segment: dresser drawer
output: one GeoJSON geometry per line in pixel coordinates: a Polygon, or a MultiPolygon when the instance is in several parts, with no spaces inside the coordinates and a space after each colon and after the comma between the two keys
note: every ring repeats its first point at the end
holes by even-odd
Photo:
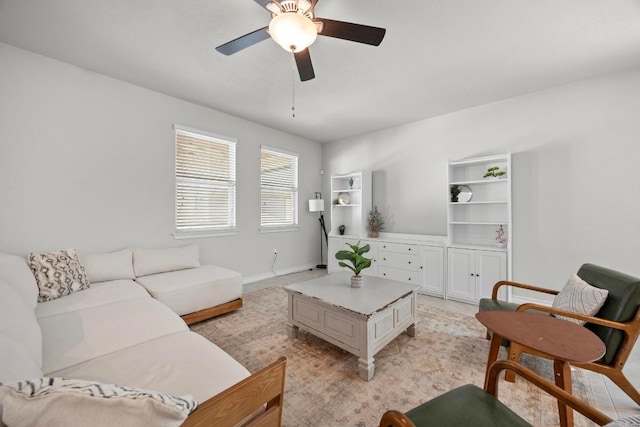
{"type": "Polygon", "coordinates": [[[381,265],[378,269],[379,277],[381,277],[402,282],[413,284],[420,284],[420,273],[416,271],[411,271],[385,267],[381,265]]]}
{"type": "Polygon", "coordinates": [[[410,254],[419,254],[419,246],[413,244],[391,243],[384,242],[379,244],[379,250],[384,251],[401,253],[410,254]]]}
{"type": "Polygon", "coordinates": [[[400,253],[381,251],[378,256],[378,263],[380,267],[387,267],[400,269],[412,271],[418,271],[420,266],[419,263],[419,258],[417,254],[415,255],[400,253]]]}

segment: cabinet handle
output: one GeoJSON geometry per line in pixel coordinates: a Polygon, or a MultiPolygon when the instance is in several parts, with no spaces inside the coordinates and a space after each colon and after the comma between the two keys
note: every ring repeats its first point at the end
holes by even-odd
{"type": "Polygon", "coordinates": [[[408,251],[411,251],[413,249],[409,248],[408,247],[408,251]]]}
{"type": "Polygon", "coordinates": [[[479,277],[481,275],[477,274],[476,273],[476,277],[479,277]]]}
{"type": "Polygon", "coordinates": [[[411,277],[409,277],[408,280],[411,281],[411,277]]]}
{"type": "Polygon", "coordinates": [[[408,264],[411,264],[411,261],[408,261],[408,264]]]}
{"type": "Polygon", "coordinates": [[[383,248],[386,248],[386,245],[383,245],[383,248]]]}
{"type": "Polygon", "coordinates": [[[386,260],[386,258],[383,258],[383,260],[386,260]]]}
{"type": "Polygon", "coordinates": [[[423,266],[420,266],[420,269],[423,269],[423,266]]]}
{"type": "Polygon", "coordinates": [[[471,273],[470,276],[473,277],[474,275],[474,273],[471,273]]]}
{"type": "Polygon", "coordinates": [[[383,273],[383,276],[386,276],[386,273],[383,273]]]}

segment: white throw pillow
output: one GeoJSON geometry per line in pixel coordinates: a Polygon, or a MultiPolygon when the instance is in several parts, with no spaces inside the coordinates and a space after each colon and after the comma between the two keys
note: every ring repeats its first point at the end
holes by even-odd
{"type": "Polygon", "coordinates": [[[32,252],[27,257],[29,265],[36,279],[39,290],[38,302],[50,301],[58,298],[90,287],[84,268],[80,261],[76,252],[73,248],[61,251],[37,254],[32,252]]]}
{"type": "Polygon", "coordinates": [[[2,420],[8,426],[46,425],[59,426],[91,425],[92,427],[111,426],[140,426],[147,425],[170,426],[180,426],[186,418],[197,406],[197,402],[190,396],[177,397],[166,394],[129,387],[78,380],[69,380],[58,378],[41,378],[34,380],[0,385],[0,400],[4,408],[2,420]]]}
{"type": "Polygon", "coordinates": [[[134,270],[136,277],[171,271],[200,267],[199,256],[199,246],[195,244],[185,246],[181,247],[154,249],[135,248],[133,251],[133,260],[134,270]]]}
{"type": "MultiPolygon", "coordinates": [[[[604,289],[598,288],[590,285],[575,274],[568,280],[568,281],[558,295],[553,299],[552,307],[581,314],[592,316],[598,312],[605,302],[608,295],[608,291],[604,289]]],[[[582,325],[587,323],[577,319],[556,315],[556,317],[582,325]]]]}
{"type": "Polygon", "coordinates": [[[80,257],[81,261],[84,266],[89,282],[92,283],[124,279],[134,279],[135,275],[133,269],[133,262],[132,249],[125,249],[109,253],[85,255],[80,257]]]}

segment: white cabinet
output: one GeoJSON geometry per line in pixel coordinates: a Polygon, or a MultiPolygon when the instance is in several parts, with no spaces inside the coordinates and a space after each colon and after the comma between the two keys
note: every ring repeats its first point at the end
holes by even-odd
{"type": "Polygon", "coordinates": [[[511,181],[512,171],[510,153],[500,155],[472,158],[449,162],[448,175],[448,233],[447,298],[476,302],[483,297],[489,297],[495,281],[511,279],[512,249],[512,237],[513,233],[511,199],[511,181]],[[451,196],[452,187],[459,189],[460,193],[456,201],[451,196]]]}
{"type": "MultiPolygon", "coordinates": [[[[347,269],[338,266],[338,262],[335,258],[335,253],[339,250],[348,248],[345,243],[355,243],[360,240],[361,245],[369,244],[371,249],[366,256],[373,259],[372,266],[362,271],[362,275],[381,277],[412,284],[417,282],[421,287],[419,292],[443,298],[445,294],[444,273],[445,268],[444,247],[444,239],[440,238],[442,242],[435,241],[417,240],[415,235],[404,235],[396,234],[395,236],[376,239],[361,239],[343,236],[329,236],[328,269],[329,274],[347,269]]],[[[435,236],[424,236],[429,239],[435,236]]]]}
{"type": "Polygon", "coordinates": [[[372,209],[372,196],[371,175],[371,171],[361,171],[344,174],[331,175],[331,223],[330,234],[334,236],[340,235],[339,228],[342,224],[345,230],[343,236],[359,238],[367,237],[367,220],[369,211],[372,209]]]}
{"type": "Polygon", "coordinates": [[[420,256],[422,260],[422,287],[419,292],[440,297],[445,297],[444,274],[444,267],[445,263],[444,256],[444,247],[440,246],[425,246],[420,246],[420,256]]]}
{"type": "MultiPolygon", "coordinates": [[[[468,302],[476,302],[481,298],[490,297],[495,283],[507,279],[507,254],[503,251],[497,251],[455,248],[451,247],[448,250],[447,298],[468,302]]],[[[502,289],[500,299],[506,298],[502,289]]]]}

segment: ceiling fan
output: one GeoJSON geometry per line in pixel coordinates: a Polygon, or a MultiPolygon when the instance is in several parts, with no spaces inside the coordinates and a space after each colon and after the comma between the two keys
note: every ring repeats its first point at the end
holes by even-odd
{"type": "Polygon", "coordinates": [[[269,11],[272,17],[269,25],[216,47],[217,51],[228,56],[269,38],[270,37],[287,51],[293,53],[301,81],[306,81],[315,78],[314,72],[308,48],[316,39],[317,35],[326,36],[377,46],[381,43],[384,37],[386,30],[382,28],[314,17],[314,9],[318,0],[253,0],[269,11]]]}

